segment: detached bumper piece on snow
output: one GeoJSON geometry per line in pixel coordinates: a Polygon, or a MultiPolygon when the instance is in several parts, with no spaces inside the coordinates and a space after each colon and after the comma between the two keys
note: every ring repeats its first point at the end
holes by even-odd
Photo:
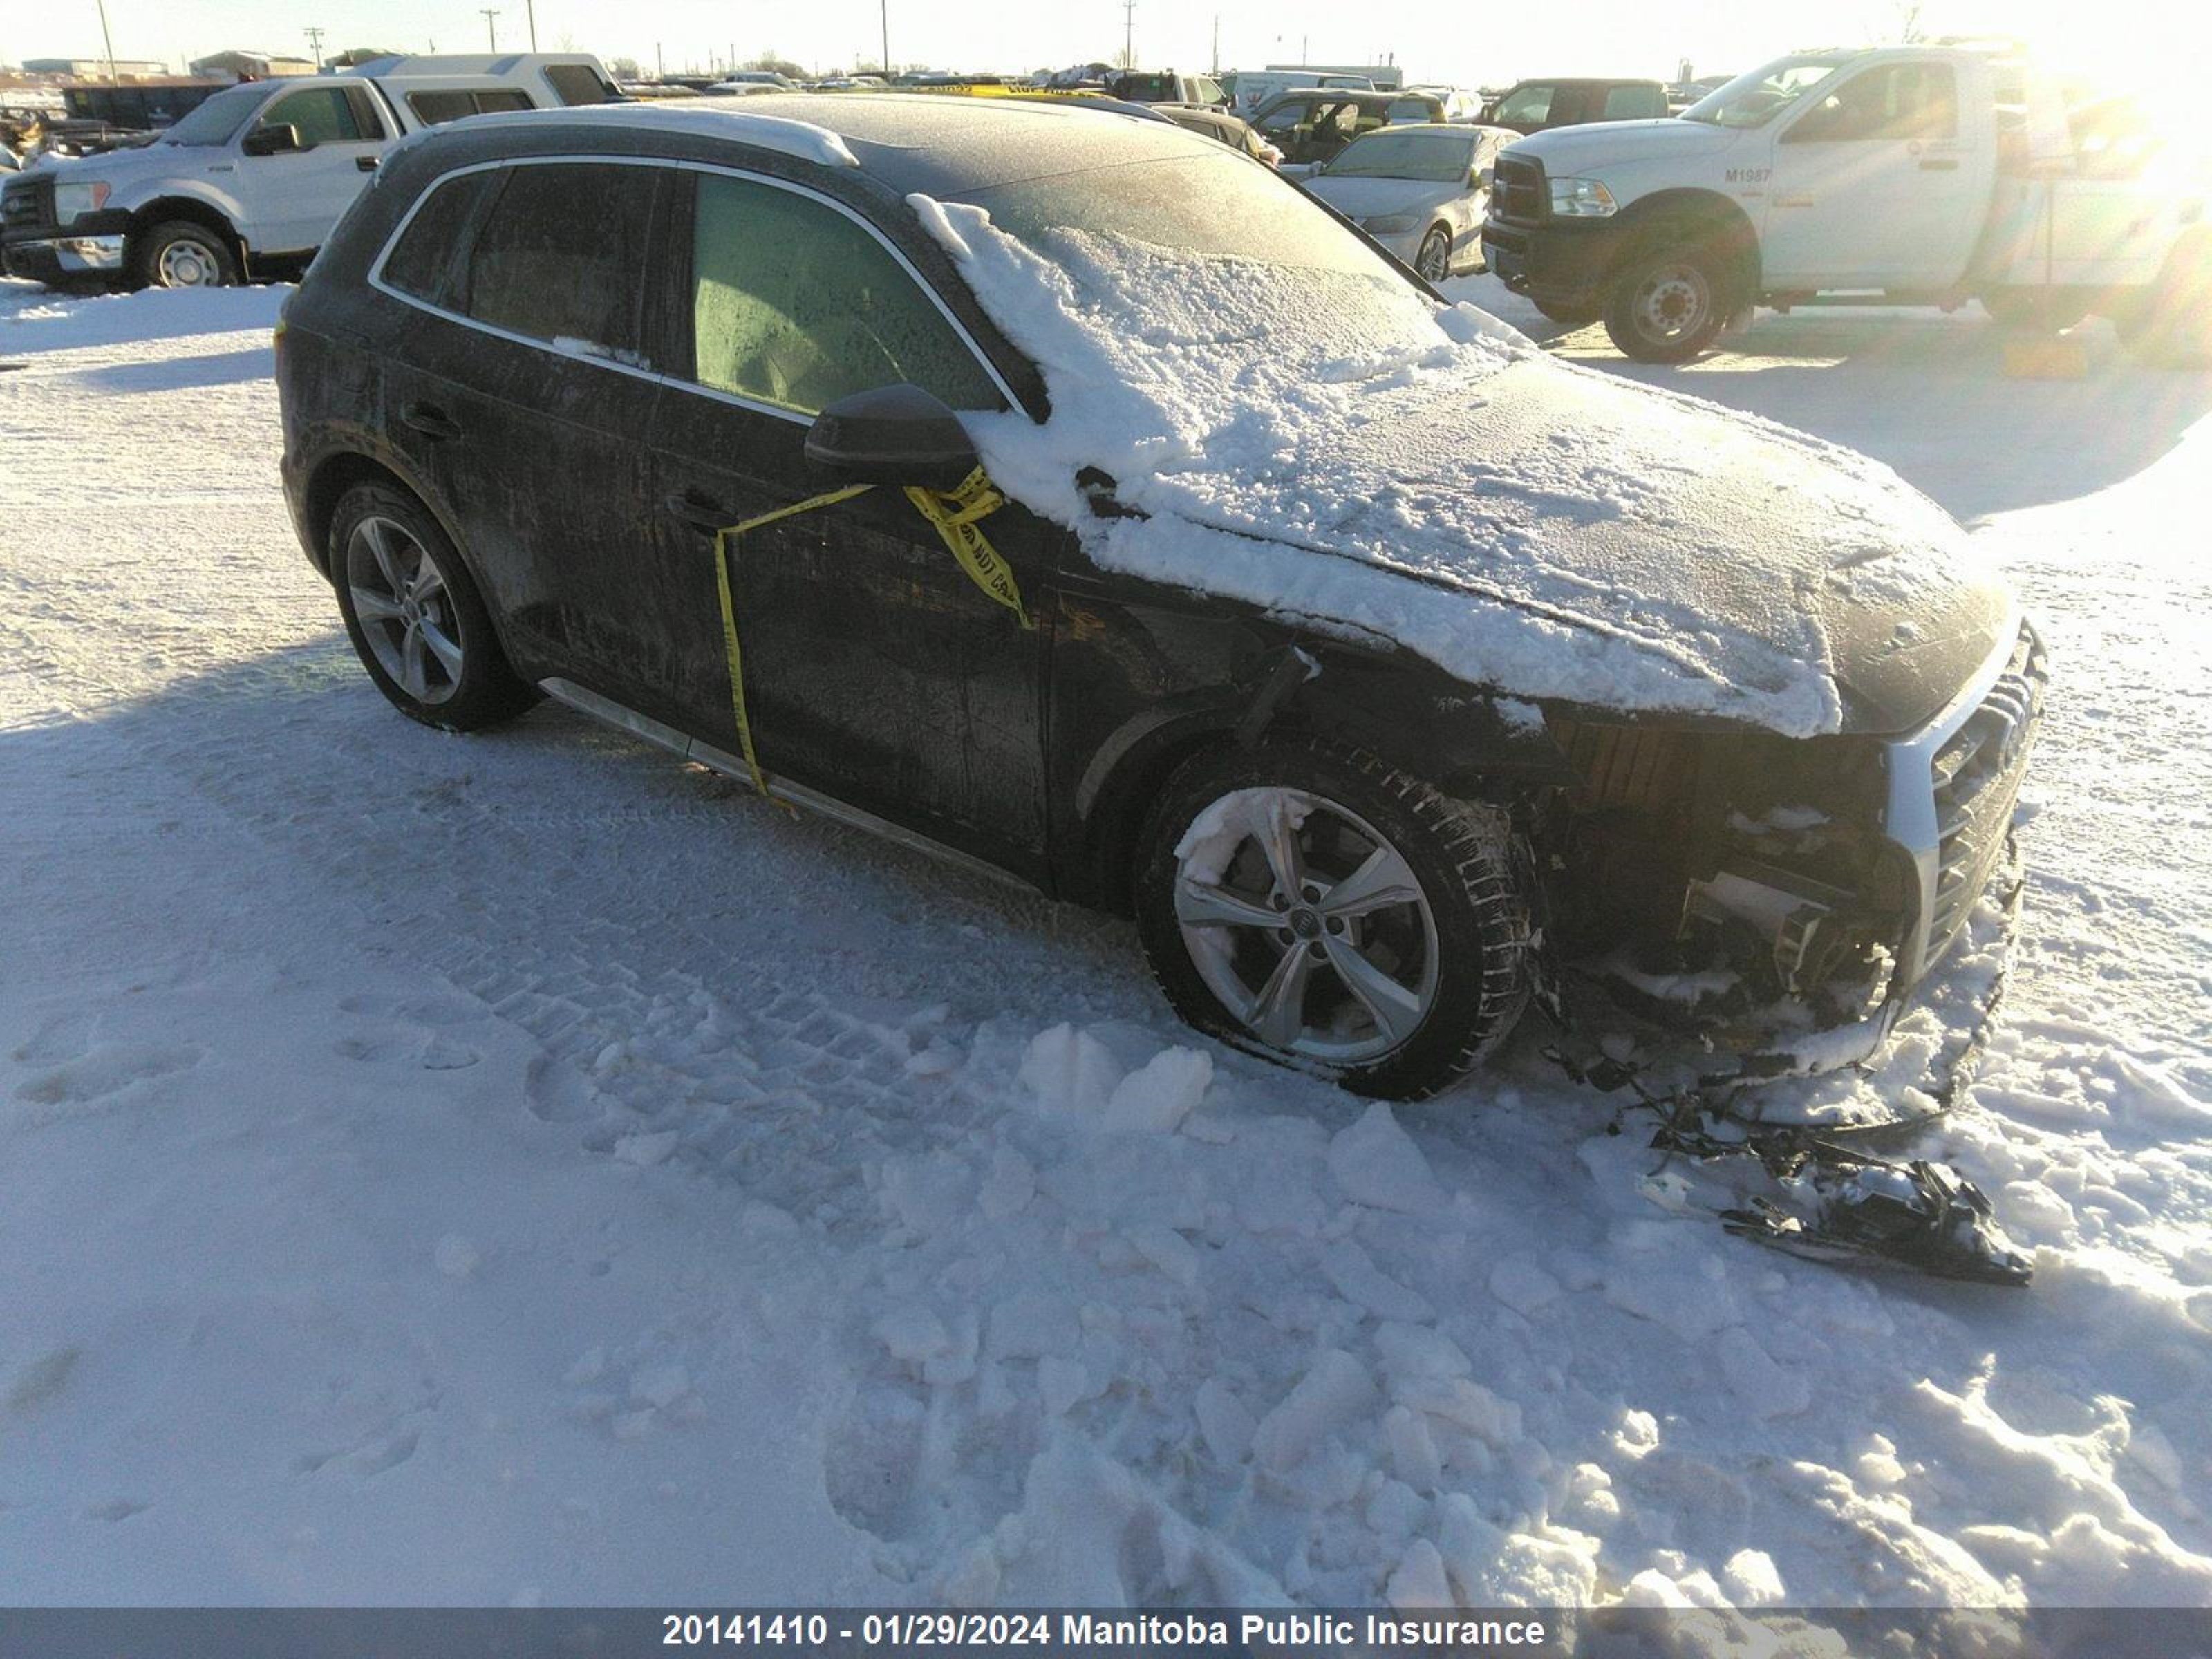
{"type": "Polygon", "coordinates": [[[1898,1264],[1944,1278],[2022,1286],[2032,1279],[2032,1266],[1996,1223],[1986,1195],[1947,1165],[1920,1159],[1906,1164],[1823,1161],[1821,1152],[1798,1153],[1793,1173],[1778,1178],[1803,1200],[1804,1211],[1796,1213],[1765,1199],[1753,1199],[1749,1207],[1722,1212],[1725,1231],[1808,1259],[1845,1263],[1898,1264]]]}

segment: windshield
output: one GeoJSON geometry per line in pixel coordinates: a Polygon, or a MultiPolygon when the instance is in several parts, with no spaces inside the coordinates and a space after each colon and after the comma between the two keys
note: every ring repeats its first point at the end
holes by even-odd
{"type": "Polygon", "coordinates": [[[1474,167],[1474,137],[1468,133],[1382,131],[1356,140],[1322,170],[1326,176],[1387,178],[1442,184],[1467,181],[1474,167]]]}
{"type": "Polygon", "coordinates": [[[168,128],[157,142],[169,145],[210,146],[226,144],[239,131],[271,89],[265,84],[252,83],[232,88],[215,94],[168,128]]]}
{"type": "Polygon", "coordinates": [[[1000,229],[1050,258],[1054,232],[1076,231],[1131,240],[1183,255],[1236,258],[1272,266],[1370,276],[1391,270],[1382,257],[1294,186],[1224,151],[1132,163],[981,188],[957,198],[984,209],[1000,229]]]}
{"type": "Polygon", "coordinates": [[[1830,77],[1850,58],[1844,53],[1787,58],[1740,76],[1712,92],[1682,112],[1681,118],[1731,128],[1749,128],[1763,125],[1830,77]]]}

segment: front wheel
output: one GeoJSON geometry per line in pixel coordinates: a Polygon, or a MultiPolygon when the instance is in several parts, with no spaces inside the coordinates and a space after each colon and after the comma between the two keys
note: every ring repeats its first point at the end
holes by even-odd
{"type": "Polygon", "coordinates": [[[1529,907],[1503,815],[1455,800],[1364,752],[1313,739],[1204,755],[1182,767],[1165,787],[1144,832],[1133,894],[1141,937],[1155,975],[1181,1017],[1201,1030],[1376,1097],[1419,1099],[1454,1083],[1504,1040],[1526,1005],[1531,984],[1529,907]]]}
{"type": "Polygon", "coordinates": [[[1721,295],[1722,282],[1717,263],[1703,247],[1664,245],[1631,259],[1607,296],[1603,314],[1607,331],[1617,348],[1633,360],[1653,363],[1678,363],[1696,356],[1712,344],[1728,319],[1721,295]]]}
{"type": "Polygon", "coordinates": [[[237,258],[227,238],[206,226],[192,221],[168,221],[155,226],[138,238],[134,270],[143,287],[191,288],[236,285],[242,279],[237,258]]]}
{"type": "Polygon", "coordinates": [[[1449,276],[1452,240],[1449,229],[1440,223],[1430,228],[1417,253],[1414,269],[1421,277],[1432,283],[1441,283],[1449,276]]]}

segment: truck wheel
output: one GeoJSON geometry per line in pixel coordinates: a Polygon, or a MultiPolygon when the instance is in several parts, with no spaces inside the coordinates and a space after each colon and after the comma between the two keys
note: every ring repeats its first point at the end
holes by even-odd
{"type": "Polygon", "coordinates": [[[1571,307],[1531,298],[1531,302],[1542,315],[1565,326],[1576,328],[1584,327],[1598,320],[1602,309],[1586,307],[1571,307]]]}
{"type": "Polygon", "coordinates": [[[2089,313],[2089,303],[2063,290],[2049,292],[2029,287],[2006,287],[1990,289],[1979,296],[1983,307],[2001,327],[2010,330],[2034,330],[2055,333],[2080,323],[2089,313]]]}
{"type": "Polygon", "coordinates": [[[2203,241],[2177,252],[2155,289],[2141,303],[2115,313],[2113,319],[2124,342],[2143,362],[2155,367],[2192,368],[2212,364],[2212,241],[2203,241]]]}
{"type": "Polygon", "coordinates": [[[453,544],[432,515],[409,494],[385,483],[361,483],[345,492],[332,514],[327,556],[347,633],[373,682],[402,713],[427,725],[451,731],[473,731],[510,719],[540,701],[539,690],[514,674],[500,644],[484,604],[453,544]]]}
{"type": "Polygon", "coordinates": [[[225,237],[193,221],[174,221],[160,222],[138,238],[134,270],[142,287],[185,288],[235,285],[241,280],[237,260],[225,237]]]}
{"type": "Polygon", "coordinates": [[[1132,889],[1140,936],[1157,980],[1184,1020],[1237,1046],[1331,1078],[1352,1091],[1391,1098],[1421,1098],[1450,1085],[1488,1054],[1514,1026],[1531,992],[1530,913],[1504,815],[1452,799],[1364,751],[1310,738],[1200,755],[1170,778],[1143,830],[1132,889]]]}
{"type": "Polygon", "coordinates": [[[1603,317],[1607,333],[1617,348],[1632,359],[1643,362],[1673,363],[1686,361],[1708,348],[1719,333],[1727,318],[1718,265],[1708,251],[1693,245],[1659,245],[1630,259],[1606,299],[1603,317]]]}
{"type": "Polygon", "coordinates": [[[1445,225],[1439,223],[1431,228],[1419,247],[1414,266],[1417,274],[1431,283],[1441,283],[1449,276],[1451,246],[1451,234],[1445,225]]]}

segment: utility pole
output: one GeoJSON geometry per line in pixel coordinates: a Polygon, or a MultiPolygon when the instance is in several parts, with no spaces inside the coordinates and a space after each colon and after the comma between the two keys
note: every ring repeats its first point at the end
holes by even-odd
{"type": "Polygon", "coordinates": [[[489,48],[493,52],[496,53],[495,19],[499,13],[496,9],[480,9],[481,14],[486,17],[489,45],[489,48]]]}
{"type": "Polygon", "coordinates": [[[534,17],[534,0],[526,0],[526,15],[528,21],[528,34],[531,51],[534,53],[538,49],[538,39],[536,34],[534,17]]]}
{"type": "Polygon", "coordinates": [[[1125,12],[1125,43],[1123,67],[1133,70],[1136,67],[1133,47],[1133,14],[1136,0],[1123,0],[1123,9],[1125,12]]]}
{"type": "Polygon", "coordinates": [[[320,27],[308,27],[304,31],[310,42],[312,58],[318,70],[322,67],[320,45],[324,32],[320,27]]]}
{"type": "Polygon", "coordinates": [[[665,80],[665,63],[663,58],[661,43],[655,41],[656,80],[665,80]]]}
{"type": "Polygon", "coordinates": [[[1219,65],[1218,35],[1219,15],[1217,11],[1213,17],[1212,25],[1212,74],[1217,77],[1220,73],[1219,65]]]}
{"type": "Polygon", "coordinates": [[[111,36],[103,0],[98,0],[98,9],[101,25],[108,70],[108,78],[112,83],[118,79],[111,36]]]}
{"type": "Polygon", "coordinates": [[[879,10],[882,33],[881,42],[882,54],[881,70],[886,81],[890,80],[892,73],[888,46],[888,0],[879,0],[879,10]]]}

